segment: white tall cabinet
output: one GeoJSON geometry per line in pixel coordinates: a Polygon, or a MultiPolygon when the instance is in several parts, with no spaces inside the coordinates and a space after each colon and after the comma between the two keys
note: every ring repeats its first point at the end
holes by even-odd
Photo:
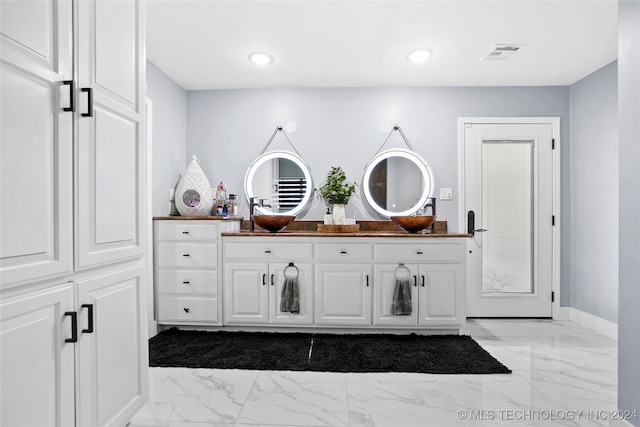
{"type": "Polygon", "coordinates": [[[1,380],[0,425],[15,426],[101,426],[125,424],[147,399],[147,340],[144,255],[146,219],[144,121],[144,1],[70,0],[0,1],[0,175],[0,358],[1,380]]]}

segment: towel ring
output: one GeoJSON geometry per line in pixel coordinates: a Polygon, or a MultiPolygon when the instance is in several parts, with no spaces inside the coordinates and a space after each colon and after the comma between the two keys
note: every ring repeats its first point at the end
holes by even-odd
{"type": "Polygon", "coordinates": [[[396,280],[400,280],[409,279],[411,275],[411,273],[409,269],[402,263],[400,263],[396,269],[395,272],[395,276],[396,280]],[[406,276],[402,277],[405,273],[406,271],[406,276]]]}
{"type": "MultiPolygon", "coordinates": [[[[290,262],[287,267],[284,268],[283,274],[285,278],[296,279],[299,277],[299,271],[298,267],[293,264],[295,263],[290,262]],[[295,276],[292,275],[288,276],[287,273],[291,268],[295,269],[295,276]]],[[[292,274],[294,273],[290,273],[288,274],[292,274]]]]}

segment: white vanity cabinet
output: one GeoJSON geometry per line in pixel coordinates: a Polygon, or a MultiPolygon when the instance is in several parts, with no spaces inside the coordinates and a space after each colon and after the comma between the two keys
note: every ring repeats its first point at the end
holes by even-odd
{"type": "Polygon", "coordinates": [[[224,270],[224,325],[305,326],[315,328],[360,328],[374,330],[459,330],[465,323],[465,239],[461,237],[355,237],[323,236],[311,233],[303,233],[297,236],[241,234],[223,234],[224,270]],[[300,314],[278,313],[280,289],[284,279],[282,271],[292,261],[300,270],[300,314]],[[412,315],[393,315],[392,308],[397,269],[402,262],[409,276],[412,295],[412,315]]]}
{"type": "Polygon", "coordinates": [[[389,242],[376,245],[375,250],[376,265],[374,275],[375,286],[374,307],[374,325],[382,326],[413,327],[417,326],[430,327],[461,327],[465,321],[464,307],[465,271],[464,254],[464,244],[456,239],[433,240],[423,244],[389,242]],[[397,277],[402,277],[408,269],[412,301],[412,315],[394,315],[392,311],[393,298],[397,277]]]}
{"type": "Polygon", "coordinates": [[[275,242],[271,239],[263,240],[234,238],[232,242],[225,242],[224,247],[225,270],[224,277],[224,323],[230,325],[264,324],[298,326],[310,325],[313,321],[312,291],[313,287],[313,265],[309,262],[312,258],[312,245],[299,240],[283,242],[279,237],[275,242]],[[285,279],[285,269],[288,275],[295,271],[299,293],[299,313],[280,312],[281,294],[285,279]]]}
{"type": "Polygon", "coordinates": [[[157,311],[156,315],[158,323],[164,325],[222,325],[222,314],[220,285],[221,281],[221,245],[220,233],[224,231],[238,231],[240,226],[239,220],[182,219],[177,217],[170,219],[155,219],[154,224],[154,276],[157,311]]]}

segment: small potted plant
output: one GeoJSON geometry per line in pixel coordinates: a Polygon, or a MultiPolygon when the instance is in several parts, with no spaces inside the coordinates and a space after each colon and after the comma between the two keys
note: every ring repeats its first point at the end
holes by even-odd
{"type": "Polygon", "coordinates": [[[327,205],[332,205],[333,224],[344,224],[345,220],[345,212],[344,207],[349,201],[352,195],[355,193],[357,184],[346,181],[346,175],[341,167],[332,167],[327,176],[325,183],[321,187],[314,189],[322,198],[327,205]]]}

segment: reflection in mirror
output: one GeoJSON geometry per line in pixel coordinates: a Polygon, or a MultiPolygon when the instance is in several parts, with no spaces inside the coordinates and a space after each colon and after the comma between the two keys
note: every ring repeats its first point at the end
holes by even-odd
{"type": "Polygon", "coordinates": [[[363,179],[363,188],[365,199],[371,208],[380,215],[384,217],[411,215],[424,206],[431,194],[433,183],[431,171],[425,161],[415,153],[410,151],[397,149],[385,151],[374,157],[367,166],[363,179]]]}
{"type": "Polygon", "coordinates": [[[256,159],[249,168],[245,177],[245,194],[248,200],[252,197],[257,197],[264,200],[264,206],[256,208],[260,214],[279,214],[296,215],[305,209],[311,200],[313,186],[309,168],[300,157],[289,152],[279,151],[273,151],[265,154],[256,159]]]}

